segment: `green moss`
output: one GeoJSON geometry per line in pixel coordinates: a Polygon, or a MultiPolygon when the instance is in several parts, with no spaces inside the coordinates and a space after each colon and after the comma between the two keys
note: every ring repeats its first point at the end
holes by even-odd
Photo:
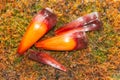
{"type": "Polygon", "coordinates": [[[102,63],[106,61],[107,60],[107,56],[106,53],[105,53],[102,51],[98,49],[99,50],[93,50],[92,53],[94,55],[94,59],[98,62],[96,63],[102,63]]]}
{"type": "Polygon", "coordinates": [[[33,69],[37,71],[41,70],[40,69],[40,65],[35,63],[34,65],[33,63],[33,69]]]}
{"type": "Polygon", "coordinates": [[[19,56],[21,57],[16,57],[14,61],[14,64],[17,65],[18,64],[23,60],[24,56],[19,56]]]}

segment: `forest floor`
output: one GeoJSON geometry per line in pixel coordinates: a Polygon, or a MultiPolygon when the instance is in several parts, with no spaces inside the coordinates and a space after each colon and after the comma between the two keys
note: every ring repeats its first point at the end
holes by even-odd
{"type": "MultiPolygon", "coordinates": [[[[89,2],[81,0],[39,0],[28,0],[30,1],[24,0],[2,0],[4,1],[0,1],[0,80],[120,80],[120,1],[107,0],[96,0],[93,2],[89,2]],[[86,14],[96,11],[100,12],[101,16],[101,20],[103,24],[103,28],[99,31],[87,32],[87,35],[89,43],[87,48],[82,50],[73,51],[67,52],[47,51],[68,69],[67,72],[64,72],[47,65],[41,64],[28,59],[28,55],[22,56],[20,57],[16,56],[16,52],[21,39],[26,30],[26,29],[34,15],[35,15],[40,9],[48,7],[52,9],[57,16],[58,20],[56,25],[49,33],[44,36],[44,38],[53,36],[54,35],[54,31],[60,27],[62,25],[76,19],[77,18],[86,14]]],[[[38,50],[38,49],[33,46],[31,49],[38,50]]]]}

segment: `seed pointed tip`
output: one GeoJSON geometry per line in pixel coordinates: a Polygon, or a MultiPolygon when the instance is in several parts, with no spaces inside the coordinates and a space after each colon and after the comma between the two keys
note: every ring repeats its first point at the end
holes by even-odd
{"type": "Polygon", "coordinates": [[[64,71],[65,72],[68,70],[63,66],[62,65],[60,70],[64,71]]]}
{"type": "Polygon", "coordinates": [[[25,53],[26,52],[22,52],[18,50],[17,49],[16,56],[18,57],[23,56],[25,53]]]}
{"type": "Polygon", "coordinates": [[[47,10],[51,12],[52,14],[53,12],[53,10],[52,9],[47,7],[48,8],[44,8],[47,10]]]}

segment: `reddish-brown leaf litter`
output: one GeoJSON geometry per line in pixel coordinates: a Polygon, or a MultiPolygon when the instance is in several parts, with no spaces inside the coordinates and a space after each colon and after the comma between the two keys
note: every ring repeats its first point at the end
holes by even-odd
{"type": "MultiPolygon", "coordinates": [[[[28,0],[30,1],[24,0],[4,0],[0,1],[0,80],[119,80],[120,78],[120,24],[120,1],[118,0],[63,0],[28,0]],[[48,40],[57,36],[60,36],[65,34],[72,33],[74,30],[61,33],[55,34],[60,29],[65,25],[69,25],[69,23],[73,21],[73,22],[80,17],[89,14],[93,12],[97,12],[100,13],[100,17],[99,17],[102,24],[103,25],[97,25],[99,22],[90,22],[93,24],[85,25],[88,28],[94,24],[98,26],[102,26],[100,30],[94,31],[84,32],[86,33],[87,41],[87,47],[83,49],[66,51],[68,50],[60,51],[49,50],[38,48],[36,48],[35,45],[32,46],[28,49],[32,49],[33,51],[26,50],[24,56],[18,56],[17,54],[17,50],[21,40],[29,25],[33,18],[38,12],[47,7],[53,10],[53,13],[57,15],[57,21],[55,27],[50,30],[38,41],[42,42],[46,41],[47,45],[49,44],[48,40]],[[45,62],[46,58],[46,57],[52,61],[52,62],[57,64],[64,68],[64,72],[51,66],[47,65],[45,65],[49,62],[45,62]],[[39,62],[43,61],[44,64],[38,63],[28,58],[28,56],[38,61],[39,62]],[[55,61],[57,60],[58,62],[55,61]]],[[[58,42],[61,40],[59,39],[54,42],[58,42]]],[[[83,34],[81,31],[78,35],[83,34]]],[[[34,37],[38,37],[37,33],[34,37]]],[[[53,48],[54,49],[58,47],[57,46],[51,48],[53,48]]],[[[72,45],[70,44],[69,43],[68,47],[72,45]]],[[[80,27],[79,30],[83,30],[80,27]]],[[[31,39],[30,36],[29,39],[31,39]]],[[[73,24],[75,23],[70,23],[73,24]]],[[[30,41],[32,40],[27,40],[30,41]]],[[[61,44],[64,45],[66,44],[61,44]]]]}

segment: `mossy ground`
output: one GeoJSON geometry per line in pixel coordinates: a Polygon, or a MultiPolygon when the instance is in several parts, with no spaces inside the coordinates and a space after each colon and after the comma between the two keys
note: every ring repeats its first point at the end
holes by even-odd
{"type": "MultiPolygon", "coordinates": [[[[17,1],[11,0],[3,0],[1,1],[0,2],[0,79],[3,80],[119,80],[120,78],[120,1],[118,0],[114,1],[110,0],[98,0],[89,2],[81,0],[28,0],[30,1],[24,0],[15,0],[17,1]],[[54,57],[65,66],[66,66],[68,70],[67,72],[63,72],[54,68],[53,67],[37,63],[28,59],[27,55],[28,53],[24,56],[20,57],[16,56],[16,51],[22,37],[33,16],[41,9],[47,7],[52,8],[58,17],[58,21],[54,29],[53,29],[43,37],[45,38],[50,37],[54,35],[54,31],[60,27],[58,26],[60,26],[77,18],[84,15],[94,11],[97,11],[101,13],[101,20],[103,24],[103,29],[99,31],[89,32],[87,32],[87,34],[89,42],[88,48],[79,51],[63,52],[59,52],[49,51],[52,56],[54,57]]],[[[34,47],[30,48],[33,49],[38,50],[38,49],[34,47]]]]}

